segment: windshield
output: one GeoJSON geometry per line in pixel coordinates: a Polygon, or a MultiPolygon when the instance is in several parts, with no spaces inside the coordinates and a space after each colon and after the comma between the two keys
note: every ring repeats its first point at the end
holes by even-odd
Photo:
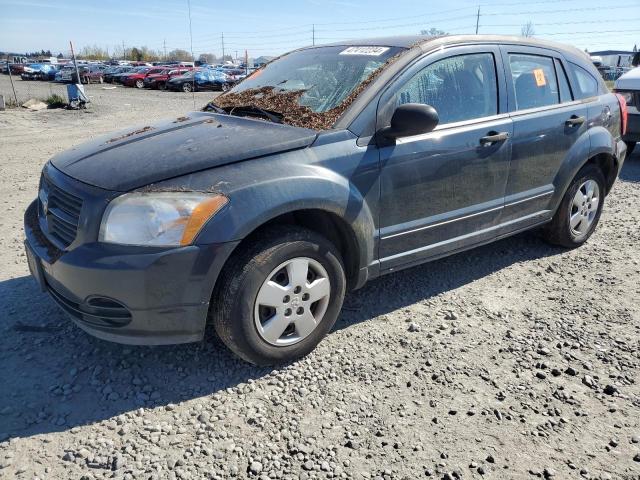
{"type": "MultiPolygon", "coordinates": [[[[337,107],[346,100],[349,95],[387,61],[403,49],[396,47],[356,47],[338,46],[313,48],[295,51],[273,61],[249,76],[226,94],[216,99],[214,103],[220,107],[235,106],[243,106],[252,101],[251,96],[263,97],[266,91],[273,95],[294,96],[297,107],[307,107],[311,112],[324,113],[337,107]]],[[[284,113],[278,110],[277,104],[268,110],[284,113]]],[[[266,109],[270,105],[259,105],[266,109]]]]}

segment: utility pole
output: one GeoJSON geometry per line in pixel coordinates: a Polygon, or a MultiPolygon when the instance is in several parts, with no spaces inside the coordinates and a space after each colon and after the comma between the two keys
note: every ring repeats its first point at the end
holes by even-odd
{"type": "Polygon", "coordinates": [[[124,39],[122,43],[123,55],[123,59],[126,60],[126,55],[125,44],[124,39]]]}
{"type": "Polygon", "coordinates": [[[480,11],[480,5],[478,6],[477,15],[476,28],[475,32],[477,35],[479,31],[479,27],[480,11]]]}
{"type": "Polygon", "coordinates": [[[315,24],[312,24],[312,45],[315,46],[315,24]]]}
{"type": "Polygon", "coordinates": [[[7,69],[13,92],[16,106],[18,106],[18,100],[13,81],[9,59],[8,55],[7,58],[7,69]]]}
{"type": "Polygon", "coordinates": [[[225,51],[224,38],[224,33],[221,33],[221,37],[222,55],[222,63],[224,64],[225,51]]]}
{"type": "Polygon", "coordinates": [[[167,59],[166,42],[166,39],[164,39],[163,42],[164,58],[165,62],[167,59]]]}

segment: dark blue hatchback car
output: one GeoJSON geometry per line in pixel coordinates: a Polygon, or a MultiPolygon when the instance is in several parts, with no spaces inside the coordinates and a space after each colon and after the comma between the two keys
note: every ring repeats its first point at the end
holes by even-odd
{"type": "Polygon", "coordinates": [[[126,343],[159,344],[201,340],[208,319],[229,348],[250,362],[266,365],[308,354],[331,328],[339,314],[346,290],[359,288],[373,278],[540,226],[548,241],[571,248],[583,244],[595,230],[606,198],[624,162],[626,147],[622,139],[626,110],[618,97],[608,91],[586,54],[571,47],[524,38],[489,36],[381,38],[310,47],[291,52],[266,65],[198,112],[104,137],[55,156],[44,168],[38,196],[25,213],[26,247],[31,271],[40,284],[81,328],[100,338],[126,343]]]}

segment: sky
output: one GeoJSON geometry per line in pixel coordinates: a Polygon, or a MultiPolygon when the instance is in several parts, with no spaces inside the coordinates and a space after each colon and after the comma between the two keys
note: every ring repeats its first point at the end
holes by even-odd
{"type": "Polygon", "coordinates": [[[347,39],[404,34],[418,34],[422,30],[434,28],[450,33],[475,33],[478,8],[480,6],[479,33],[520,34],[521,27],[528,22],[533,22],[534,36],[570,44],[591,51],[610,49],[631,50],[636,43],[640,49],[640,0],[619,0],[605,3],[601,0],[462,0],[453,2],[426,0],[239,0],[225,2],[210,0],[0,0],[0,51],[24,52],[45,49],[68,56],[70,39],[78,51],[84,46],[96,45],[112,52],[134,46],[144,46],[159,51],[176,49],[193,50],[195,56],[204,53],[222,54],[223,35],[225,54],[242,56],[245,48],[250,56],[275,55],[306,45],[326,43],[347,39]],[[192,43],[189,31],[189,1],[191,10],[192,43]]]}

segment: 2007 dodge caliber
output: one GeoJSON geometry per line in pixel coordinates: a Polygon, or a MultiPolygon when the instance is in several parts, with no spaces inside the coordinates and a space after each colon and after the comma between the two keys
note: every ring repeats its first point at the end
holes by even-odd
{"type": "Polygon", "coordinates": [[[345,292],[362,287],[370,279],[540,226],[549,242],[567,247],[578,247],[591,236],[625,157],[626,102],[609,92],[585,53],[557,44],[513,37],[475,36],[418,37],[414,36],[353,41],[296,50],[273,61],[207,105],[202,112],[110,135],[54,156],[43,169],[38,197],[25,213],[26,250],[32,275],[81,328],[100,338],[124,343],[161,344],[201,340],[208,318],[225,344],[243,359],[258,364],[272,364],[308,354],[331,329],[341,309],[345,292]]]}

